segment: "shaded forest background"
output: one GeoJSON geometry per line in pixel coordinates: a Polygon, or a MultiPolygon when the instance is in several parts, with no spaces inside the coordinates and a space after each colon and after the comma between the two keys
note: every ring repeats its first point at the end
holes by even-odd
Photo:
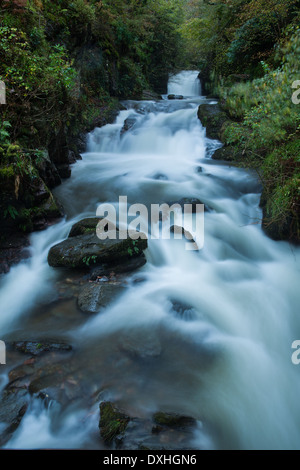
{"type": "Polygon", "coordinates": [[[27,232],[44,228],[48,220],[61,216],[61,210],[50,190],[70,175],[70,164],[78,159],[84,146],[84,134],[96,126],[110,121],[118,110],[120,98],[142,99],[165,93],[169,74],[184,69],[199,69],[204,94],[217,96],[228,118],[222,129],[221,141],[230,149],[232,159],[257,170],[263,182],[263,200],[265,215],[271,228],[269,233],[274,239],[300,240],[300,183],[299,156],[300,105],[292,103],[293,83],[300,79],[299,61],[300,55],[299,0],[73,0],[0,0],[0,79],[6,83],[7,104],[0,107],[0,219],[3,241],[13,231],[27,232]]]}

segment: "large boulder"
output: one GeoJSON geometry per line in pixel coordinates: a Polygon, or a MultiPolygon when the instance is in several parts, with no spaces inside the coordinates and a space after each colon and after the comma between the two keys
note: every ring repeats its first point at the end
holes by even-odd
{"type": "Polygon", "coordinates": [[[127,261],[142,255],[147,246],[147,240],[145,235],[141,233],[141,238],[134,240],[128,236],[126,239],[119,239],[117,234],[117,239],[109,239],[101,240],[96,233],[96,226],[99,219],[94,218],[90,223],[85,218],[82,224],[75,224],[71,230],[71,235],[75,233],[81,233],[75,236],[69,236],[69,238],[51,248],[48,255],[48,262],[50,266],[55,267],[81,268],[92,267],[103,264],[114,264],[127,261]]]}

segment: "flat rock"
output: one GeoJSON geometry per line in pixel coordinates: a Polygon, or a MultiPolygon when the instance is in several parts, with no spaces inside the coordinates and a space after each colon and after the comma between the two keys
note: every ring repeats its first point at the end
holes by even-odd
{"type": "Polygon", "coordinates": [[[78,297],[77,303],[80,310],[86,313],[96,313],[100,310],[106,307],[119,295],[125,290],[125,287],[119,284],[114,284],[106,282],[102,283],[93,282],[89,283],[80,290],[78,297]]]}

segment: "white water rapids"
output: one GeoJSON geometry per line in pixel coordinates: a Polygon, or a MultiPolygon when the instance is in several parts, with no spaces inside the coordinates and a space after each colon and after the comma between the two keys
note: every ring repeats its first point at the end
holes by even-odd
{"type": "MultiPolygon", "coordinates": [[[[32,339],[40,336],[66,339],[77,350],[78,366],[88,371],[90,384],[100,376],[110,396],[138,415],[147,416],[159,409],[193,416],[211,430],[207,439],[200,431],[194,435],[193,448],[251,449],[300,449],[300,367],[291,362],[291,343],[300,337],[299,303],[300,251],[284,242],[274,242],[265,236],[260,227],[259,186],[253,173],[211,160],[211,154],[220,144],[205,137],[205,130],[196,116],[199,103],[211,101],[201,96],[197,73],[187,71],[170,79],[168,93],[185,96],[183,100],[141,101],[126,101],[115,123],[96,129],[89,134],[87,151],[73,167],[72,176],[54,191],[67,212],[67,219],[31,237],[31,258],[15,267],[1,280],[0,301],[0,340],[32,339]],[[66,238],[73,223],[87,216],[95,216],[98,205],[103,202],[117,203],[120,196],[127,196],[128,204],[141,203],[147,205],[179,200],[184,197],[198,198],[211,209],[205,213],[204,247],[198,252],[186,251],[184,240],[150,239],[146,250],[147,264],[136,273],[128,275],[129,288],[103,312],[90,317],[80,315],[70,303],[46,313],[61,272],[47,266],[47,254],[51,246],[66,238]],[[142,365],[127,362],[117,346],[123,335],[152,348],[159,345],[161,354],[142,365]],[[124,120],[130,117],[134,122],[133,127],[121,135],[124,120]],[[181,313],[173,306],[177,304],[189,306],[181,313]]],[[[100,445],[94,435],[98,422],[97,408],[72,407],[61,413],[56,409],[45,409],[33,403],[26,413],[18,429],[7,444],[6,448],[96,448],[100,445]]],[[[4,386],[7,381],[5,374],[1,377],[0,386],[4,386]]],[[[7,370],[12,366],[8,353],[7,370]]]]}

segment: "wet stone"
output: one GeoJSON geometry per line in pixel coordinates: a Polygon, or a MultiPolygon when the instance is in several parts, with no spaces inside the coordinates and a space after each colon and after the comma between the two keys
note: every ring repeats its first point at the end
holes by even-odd
{"type": "Polygon", "coordinates": [[[0,421],[1,425],[0,432],[0,446],[4,446],[9,440],[14,431],[18,428],[20,424],[22,419],[25,414],[29,404],[29,395],[27,391],[23,389],[14,389],[12,390],[6,390],[2,393],[0,401],[0,421]]]}
{"type": "Polygon", "coordinates": [[[17,342],[13,343],[13,348],[18,351],[23,353],[28,354],[35,356],[38,356],[46,352],[68,352],[72,350],[72,346],[64,343],[55,343],[28,341],[17,342]]]}
{"type": "Polygon", "coordinates": [[[77,303],[80,310],[85,313],[98,313],[102,309],[106,307],[114,300],[125,291],[125,287],[119,284],[113,284],[106,282],[104,283],[90,282],[80,290],[77,303]]]}

